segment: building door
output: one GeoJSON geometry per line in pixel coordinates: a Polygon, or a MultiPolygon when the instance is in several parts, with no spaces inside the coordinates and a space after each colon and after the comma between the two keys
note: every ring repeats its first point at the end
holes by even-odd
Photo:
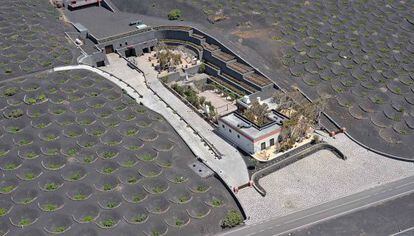
{"type": "Polygon", "coordinates": [[[275,141],[273,137],[271,140],[270,138],[270,146],[274,146],[275,145],[275,141]]]}
{"type": "Polygon", "coordinates": [[[150,52],[149,48],[143,48],[143,53],[149,53],[150,52]]]}
{"type": "Polygon", "coordinates": [[[136,55],[136,53],[135,48],[127,48],[129,49],[125,50],[125,57],[137,56],[136,55]]]}
{"type": "Polygon", "coordinates": [[[113,45],[107,45],[109,46],[105,46],[105,53],[107,54],[115,52],[114,51],[113,45]]]}
{"type": "Polygon", "coordinates": [[[105,66],[105,62],[103,61],[98,61],[97,63],[97,67],[101,67],[105,66]]]}
{"type": "Polygon", "coordinates": [[[265,150],[266,148],[266,143],[264,142],[262,143],[261,144],[261,150],[265,150]]]}

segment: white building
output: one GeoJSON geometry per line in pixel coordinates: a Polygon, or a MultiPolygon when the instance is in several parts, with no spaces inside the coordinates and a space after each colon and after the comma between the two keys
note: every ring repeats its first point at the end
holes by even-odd
{"type": "Polygon", "coordinates": [[[218,132],[225,138],[241,149],[248,153],[252,155],[258,152],[266,149],[276,144],[281,130],[281,121],[287,118],[277,115],[279,114],[273,114],[268,123],[260,127],[236,112],[232,113],[222,117],[218,121],[218,132]]]}

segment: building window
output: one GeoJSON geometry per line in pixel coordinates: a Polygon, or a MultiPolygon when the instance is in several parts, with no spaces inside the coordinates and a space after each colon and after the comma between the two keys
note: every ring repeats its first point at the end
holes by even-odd
{"type": "Polygon", "coordinates": [[[128,42],[125,42],[125,45],[128,45],[128,42]]]}
{"type": "Polygon", "coordinates": [[[225,128],[224,124],[223,123],[222,128],[225,128]]]}
{"type": "Polygon", "coordinates": [[[122,44],[120,44],[120,47],[122,47],[122,44]]]}
{"type": "Polygon", "coordinates": [[[238,134],[237,135],[237,136],[240,140],[240,135],[238,134]]]}
{"type": "Polygon", "coordinates": [[[229,132],[232,133],[231,129],[229,129],[229,132]]]}
{"type": "Polygon", "coordinates": [[[275,141],[273,137],[271,140],[270,138],[270,146],[274,146],[275,145],[275,141]]]}
{"type": "Polygon", "coordinates": [[[266,148],[266,144],[267,143],[263,142],[261,144],[261,150],[267,149],[266,148]]]}

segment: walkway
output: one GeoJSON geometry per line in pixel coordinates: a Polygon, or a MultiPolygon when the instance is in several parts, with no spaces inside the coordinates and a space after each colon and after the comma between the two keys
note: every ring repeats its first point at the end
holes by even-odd
{"type": "Polygon", "coordinates": [[[232,146],[219,137],[213,132],[213,128],[180,100],[168,91],[157,79],[157,72],[152,69],[151,65],[142,58],[137,58],[138,64],[141,70],[144,71],[150,87],[156,94],[146,87],[144,76],[139,72],[128,67],[126,61],[115,54],[111,54],[107,56],[111,65],[101,68],[105,71],[112,74],[126,83],[136,90],[143,97],[138,99],[147,107],[161,114],[174,128],[196,155],[202,159],[204,163],[209,166],[220,175],[229,187],[239,186],[248,182],[249,178],[246,166],[239,152],[232,146]],[[197,133],[217,148],[223,155],[221,159],[217,159],[214,154],[200,138],[197,133]],[[162,100],[167,101],[169,106],[162,101],[162,100]]]}

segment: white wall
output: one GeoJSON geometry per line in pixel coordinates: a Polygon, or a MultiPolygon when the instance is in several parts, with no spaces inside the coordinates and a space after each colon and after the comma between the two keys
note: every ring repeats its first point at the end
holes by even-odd
{"type": "Polygon", "coordinates": [[[218,122],[219,127],[218,129],[219,133],[225,137],[226,139],[230,141],[241,149],[248,153],[252,154],[254,153],[254,149],[253,142],[245,137],[241,134],[236,131],[229,126],[224,123],[220,120],[218,122]],[[231,130],[231,132],[228,131],[231,130]],[[224,129],[223,127],[224,124],[224,129]]]}
{"type": "Polygon", "coordinates": [[[278,139],[279,133],[276,134],[271,136],[270,136],[265,139],[258,141],[254,143],[254,151],[257,152],[261,151],[261,145],[264,141],[266,144],[266,148],[269,148],[270,146],[270,141],[273,137],[274,141],[274,144],[276,144],[278,139]]]}

